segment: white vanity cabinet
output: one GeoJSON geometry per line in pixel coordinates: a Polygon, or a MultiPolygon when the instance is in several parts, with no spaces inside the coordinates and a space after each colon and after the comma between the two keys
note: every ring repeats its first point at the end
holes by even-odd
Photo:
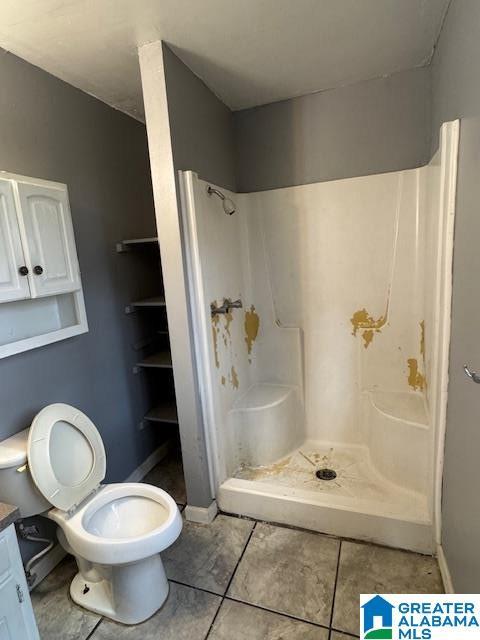
{"type": "Polygon", "coordinates": [[[0,640],[40,640],[32,607],[16,536],[14,525],[12,524],[0,532],[0,640]]]}
{"type": "Polygon", "coordinates": [[[66,185],[0,172],[0,358],[79,334],[88,330],[73,228],[66,185]]]}

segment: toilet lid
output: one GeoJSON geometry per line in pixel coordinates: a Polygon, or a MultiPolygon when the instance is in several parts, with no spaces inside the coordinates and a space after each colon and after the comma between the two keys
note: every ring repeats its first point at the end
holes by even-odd
{"type": "Polygon", "coordinates": [[[48,406],[41,410],[34,419],[30,429],[27,450],[29,469],[37,488],[52,505],[64,511],[68,511],[85,499],[100,483],[105,478],[106,466],[105,451],[100,434],[90,419],[79,410],[69,405],[57,403],[48,406]]]}

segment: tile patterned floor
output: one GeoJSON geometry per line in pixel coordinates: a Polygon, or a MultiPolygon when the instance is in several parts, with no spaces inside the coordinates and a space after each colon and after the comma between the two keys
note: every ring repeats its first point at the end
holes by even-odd
{"type": "Polygon", "coordinates": [[[357,601],[357,593],[438,593],[442,591],[442,583],[437,563],[430,557],[372,545],[365,545],[342,541],[333,617],[333,627],[351,633],[356,633],[359,626],[359,617],[357,601]]]}
{"type": "Polygon", "coordinates": [[[224,595],[234,572],[240,556],[245,547],[254,526],[252,521],[220,515],[218,515],[212,524],[208,526],[184,521],[182,535],[173,545],[162,554],[165,568],[168,577],[181,583],[207,590],[220,595],[224,595]]]}
{"type": "Polygon", "coordinates": [[[228,596],[240,601],[256,604],[274,611],[294,616],[303,620],[328,627],[330,622],[340,541],[336,539],[312,533],[258,523],[228,591],[228,596]]]}
{"type": "Polygon", "coordinates": [[[103,619],[91,637],[96,640],[204,640],[208,632],[214,617],[221,603],[221,598],[209,593],[174,583],[170,583],[170,591],[168,599],[162,609],[140,626],[128,626],[103,619]]]}
{"type": "MultiPolygon", "coordinates": [[[[163,556],[170,585],[170,594],[164,606],[149,620],[138,626],[121,625],[85,611],[72,603],[67,589],[75,571],[75,562],[70,558],[65,560],[32,592],[32,600],[42,640],[279,640],[351,640],[358,632],[358,602],[360,593],[385,592],[442,592],[442,584],[436,561],[429,557],[367,544],[345,541],[319,534],[219,514],[211,525],[201,525],[185,522],[181,537],[163,556]]],[[[158,468],[149,474],[164,489],[167,477],[171,486],[181,487],[181,481],[175,477],[173,463],[167,474],[158,468]]],[[[175,497],[181,499],[181,489],[175,497]]]]}

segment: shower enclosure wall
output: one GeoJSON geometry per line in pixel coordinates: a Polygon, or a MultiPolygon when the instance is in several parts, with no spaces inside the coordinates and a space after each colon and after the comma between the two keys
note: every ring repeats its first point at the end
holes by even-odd
{"type": "Polygon", "coordinates": [[[220,200],[206,190],[209,185],[191,172],[181,172],[183,223],[201,400],[207,433],[212,489],[222,510],[326,532],[427,552],[433,552],[438,533],[450,325],[451,274],[458,121],[442,126],[439,150],[428,165],[418,169],[246,194],[223,193],[235,203],[236,213],[226,216],[220,200]],[[330,480],[319,479],[315,473],[323,468],[334,472],[330,480]],[[228,301],[241,300],[243,308],[229,308],[228,301]],[[222,313],[213,313],[227,301],[222,313]]]}

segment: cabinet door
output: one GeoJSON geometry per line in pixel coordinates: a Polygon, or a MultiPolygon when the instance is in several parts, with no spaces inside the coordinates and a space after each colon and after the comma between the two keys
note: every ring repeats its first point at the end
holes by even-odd
{"type": "Polygon", "coordinates": [[[68,197],[66,189],[42,186],[22,182],[18,182],[18,190],[21,210],[19,214],[23,220],[23,233],[24,247],[30,270],[29,278],[32,298],[80,290],[80,278],[68,197]]]}
{"type": "Polygon", "coordinates": [[[29,298],[30,292],[28,279],[25,275],[21,275],[19,269],[26,266],[21,241],[11,182],[7,180],[0,179],[0,302],[5,302],[29,298]]]}
{"type": "Polygon", "coordinates": [[[14,525],[10,525],[7,529],[0,533],[0,640],[40,640],[29,595],[17,542],[14,525]]]}
{"type": "Polygon", "coordinates": [[[0,640],[26,640],[30,637],[27,633],[17,593],[17,585],[11,574],[6,581],[0,585],[0,640]]]}

